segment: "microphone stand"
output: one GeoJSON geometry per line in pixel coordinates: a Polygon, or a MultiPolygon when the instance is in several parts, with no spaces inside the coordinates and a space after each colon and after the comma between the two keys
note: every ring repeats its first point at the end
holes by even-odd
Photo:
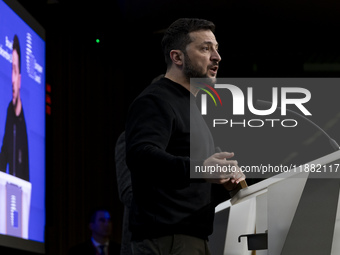
{"type": "MultiPolygon", "coordinates": [[[[294,111],[287,109],[286,110],[304,119],[313,125],[318,129],[328,138],[331,145],[335,151],[340,150],[340,147],[337,142],[333,139],[320,127],[315,123],[309,119],[302,115],[294,111]]],[[[271,102],[262,100],[257,100],[256,103],[259,106],[269,106],[269,108],[272,104],[271,102]]],[[[279,107],[277,107],[277,109],[282,109],[279,107]]]]}

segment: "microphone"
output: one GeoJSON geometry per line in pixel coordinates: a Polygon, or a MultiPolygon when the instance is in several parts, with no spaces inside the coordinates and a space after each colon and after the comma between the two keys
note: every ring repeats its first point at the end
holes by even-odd
{"type": "MultiPolygon", "coordinates": [[[[323,133],[328,139],[330,143],[334,150],[340,150],[340,147],[337,142],[333,139],[320,127],[315,123],[309,119],[302,115],[294,111],[287,109],[286,110],[304,119],[313,125],[323,133]]],[[[256,103],[259,106],[271,107],[272,103],[272,102],[261,100],[257,100],[256,103]]],[[[277,109],[282,109],[279,107],[277,107],[277,109]]]]}

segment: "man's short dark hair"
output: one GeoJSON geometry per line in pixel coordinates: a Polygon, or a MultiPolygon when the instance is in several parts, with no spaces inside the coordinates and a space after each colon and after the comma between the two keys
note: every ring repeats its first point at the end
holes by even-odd
{"type": "Polygon", "coordinates": [[[12,48],[13,52],[15,49],[18,55],[19,65],[19,72],[21,75],[21,58],[20,47],[19,40],[17,35],[14,35],[13,44],[13,50],[12,48]]]}
{"type": "Polygon", "coordinates": [[[202,19],[181,18],[172,23],[166,31],[164,35],[161,43],[167,66],[169,67],[172,63],[170,56],[170,51],[175,49],[184,52],[186,47],[191,41],[189,34],[191,32],[202,30],[211,30],[213,33],[215,30],[215,26],[213,22],[202,19]]]}
{"type": "Polygon", "coordinates": [[[102,211],[107,212],[111,215],[110,211],[107,207],[103,206],[98,206],[100,207],[96,207],[91,210],[89,216],[89,223],[95,223],[97,215],[97,213],[102,211]]]}

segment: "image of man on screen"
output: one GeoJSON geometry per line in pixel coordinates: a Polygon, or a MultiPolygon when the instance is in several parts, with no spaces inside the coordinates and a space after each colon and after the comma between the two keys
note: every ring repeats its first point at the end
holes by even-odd
{"type": "Polygon", "coordinates": [[[22,179],[29,181],[29,170],[28,147],[27,131],[22,102],[20,95],[21,81],[21,54],[19,40],[17,35],[15,35],[13,40],[12,61],[12,99],[9,104],[7,110],[7,114],[5,128],[5,132],[0,153],[0,171],[7,172],[7,165],[9,165],[8,173],[22,179]]]}

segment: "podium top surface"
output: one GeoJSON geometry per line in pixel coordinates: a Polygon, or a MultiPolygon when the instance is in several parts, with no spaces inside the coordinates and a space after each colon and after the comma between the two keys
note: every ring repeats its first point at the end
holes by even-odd
{"type": "Polygon", "coordinates": [[[31,183],[25,180],[21,179],[17,177],[0,171],[0,185],[5,185],[7,183],[12,183],[17,185],[23,187],[31,188],[31,183]]]}
{"type": "Polygon", "coordinates": [[[297,167],[289,171],[278,174],[248,187],[240,190],[235,196],[231,198],[230,202],[232,205],[266,192],[269,186],[286,179],[289,178],[340,178],[340,150],[339,150],[332,153],[300,166],[297,167]],[[330,163],[334,164],[332,168],[328,167],[324,167],[330,164],[330,163]],[[328,173],[325,171],[330,171],[331,169],[332,173],[328,173]],[[313,168],[309,166],[318,166],[313,168]]]}

